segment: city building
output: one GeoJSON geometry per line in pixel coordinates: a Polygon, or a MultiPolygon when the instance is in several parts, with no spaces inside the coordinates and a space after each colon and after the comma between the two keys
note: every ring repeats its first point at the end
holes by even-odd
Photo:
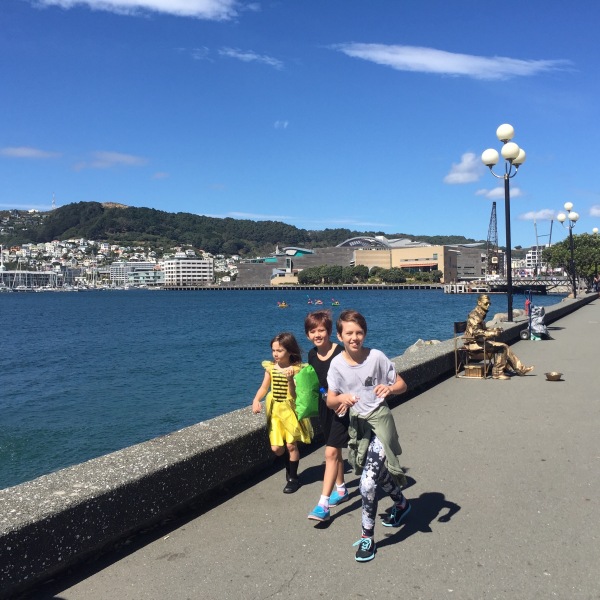
{"type": "Polygon", "coordinates": [[[416,246],[408,245],[404,247],[385,247],[359,248],[354,251],[354,265],[363,265],[369,268],[378,267],[386,269],[395,268],[403,269],[408,273],[438,271],[442,272],[441,283],[456,281],[457,275],[457,253],[455,249],[447,246],[435,245],[422,245],[416,246]]]}
{"type": "Polygon", "coordinates": [[[142,277],[148,280],[156,279],[152,275],[156,265],[154,262],[130,261],[114,261],[109,268],[111,285],[119,286],[123,286],[130,283],[130,279],[139,280],[142,276],[141,273],[151,273],[142,277]]]}
{"type": "MultiPolygon", "coordinates": [[[[456,254],[457,262],[457,274],[456,281],[476,281],[485,279],[487,272],[487,262],[488,260],[486,248],[484,243],[477,243],[475,244],[458,244],[448,246],[448,250],[456,254]]],[[[495,256],[495,261],[495,265],[499,257],[495,256]]],[[[492,271],[498,272],[497,267],[492,271]]]]}
{"type": "Polygon", "coordinates": [[[155,287],[165,285],[164,272],[160,266],[154,263],[144,262],[130,262],[130,271],[128,277],[128,281],[129,285],[139,287],[155,287]]]}
{"type": "Polygon", "coordinates": [[[542,262],[542,258],[543,250],[549,246],[547,245],[536,245],[538,246],[533,246],[527,251],[525,259],[525,267],[532,275],[537,275],[546,270],[546,265],[542,262]]]}
{"type": "Polygon", "coordinates": [[[210,284],[214,281],[214,259],[171,259],[164,261],[163,266],[165,287],[191,287],[202,286],[210,284]]]}

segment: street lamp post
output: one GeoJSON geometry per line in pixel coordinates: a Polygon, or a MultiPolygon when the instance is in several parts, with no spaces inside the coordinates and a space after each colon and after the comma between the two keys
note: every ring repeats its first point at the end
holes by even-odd
{"type": "Polygon", "coordinates": [[[503,124],[498,127],[496,133],[498,138],[503,144],[501,151],[502,156],[505,161],[505,171],[503,175],[499,175],[494,172],[493,167],[499,162],[499,153],[494,149],[488,149],[483,152],[481,157],[483,163],[487,166],[494,177],[504,180],[505,206],[506,243],[507,287],[507,318],[508,322],[513,322],[512,271],[511,236],[510,215],[510,193],[509,180],[516,175],[519,167],[525,162],[526,154],[517,144],[511,141],[514,135],[514,128],[508,124],[503,124]]]}
{"type": "Polygon", "coordinates": [[[557,215],[557,219],[564,228],[565,226],[565,222],[568,218],[569,223],[566,227],[568,228],[569,232],[570,262],[570,267],[572,282],[573,298],[575,299],[577,295],[577,284],[574,255],[574,247],[572,230],[579,218],[579,214],[573,210],[573,203],[569,202],[565,202],[564,207],[568,214],[561,213],[557,215]]]}
{"type": "Polygon", "coordinates": [[[595,274],[594,283],[595,287],[594,291],[598,292],[600,291],[600,287],[597,280],[598,272],[598,262],[597,257],[598,259],[597,248],[597,240],[598,228],[594,227],[592,230],[594,237],[594,249],[595,265],[595,269],[594,276],[595,274]]]}

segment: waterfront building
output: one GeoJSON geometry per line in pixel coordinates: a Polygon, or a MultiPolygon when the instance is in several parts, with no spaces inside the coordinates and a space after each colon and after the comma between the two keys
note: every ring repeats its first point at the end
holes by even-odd
{"type": "Polygon", "coordinates": [[[61,275],[53,271],[36,271],[14,270],[7,270],[3,268],[0,271],[0,285],[3,289],[26,290],[30,290],[48,288],[55,288],[62,284],[61,275]]]}
{"type": "Polygon", "coordinates": [[[539,245],[533,246],[527,251],[525,259],[525,268],[536,275],[546,270],[546,266],[542,260],[543,250],[549,246],[549,244],[544,245],[539,245]]]}
{"type": "Polygon", "coordinates": [[[151,263],[132,263],[132,269],[129,273],[128,280],[129,285],[140,287],[154,287],[164,285],[164,271],[159,267],[161,266],[151,263]]]}
{"type": "Polygon", "coordinates": [[[154,262],[132,261],[114,261],[109,268],[111,284],[118,286],[123,286],[130,283],[130,279],[133,275],[134,280],[142,278],[148,280],[153,280],[157,278],[152,274],[156,265],[154,262]],[[144,272],[150,272],[150,275],[144,276],[139,275],[144,272]]]}
{"type": "Polygon", "coordinates": [[[115,261],[109,266],[111,284],[118,286],[122,286],[126,284],[128,280],[129,270],[128,264],[124,261],[115,261]]]}
{"type": "Polygon", "coordinates": [[[441,283],[455,281],[457,277],[457,251],[449,246],[433,245],[423,245],[415,246],[407,245],[398,247],[387,247],[379,246],[371,248],[359,248],[354,251],[354,264],[367,266],[369,268],[378,267],[386,269],[399,268],[409,273],[421,272],[442,271],[441,283]]]}
{"type": "Polygon", "coordinates": [[[457,259],[457,276],[456,281],[477,281],[485,279],[487,275],[498,274],[498,262],[503,260],[503,251],[496,251],[490,259],[494,262],[488,274],[488,258],[485,243],[479,242],[480,243],[451,245],[447,247],[456,253],[457,259]]]}
{"type": "Polygon", "coordinates": [[[336,246],[339,248],[344,247],[356,248],[379,249],[406,248],[426,247],[431,245],[425,242],[415,241],[408,238],[401,238],[389,239],[384,236],[364,236],[364,235],[347,239],[336,246]]]}
{"type": "Polygon", "coordinates": [[[191,287],[207,285],[214,281],[214,259],[171,259],[164,261],[163,266],[165,287],[191,287]]]}

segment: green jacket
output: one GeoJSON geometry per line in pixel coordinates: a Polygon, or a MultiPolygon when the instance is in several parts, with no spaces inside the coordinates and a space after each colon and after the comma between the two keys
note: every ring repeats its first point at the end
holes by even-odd
{"type": "Polygon", "coordinates": [[[404,487],[407,483],[404,471],[400,465],[399,458],[402,452],[394,419],[387,403],[384,403],[366,416],[360,416],[350,408],[349,441],[348,447],[349,451],[348,459],[357,474],[361,474],[365,464],[368,447],[373,433],[377,436],[383,445],[386,457],[386,465],[390,473],[400,487],[404,487]]]}

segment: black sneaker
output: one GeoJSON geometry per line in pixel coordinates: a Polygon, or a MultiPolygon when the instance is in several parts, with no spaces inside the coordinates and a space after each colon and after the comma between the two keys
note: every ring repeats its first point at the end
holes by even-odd
{"type": "Polygon", "coordinates": [[[287,483],[283,489],[283,493],[288,494],[295,493],[299,488],[299,483],[298,479],[288,479],[287,483]]]}
{"type": "Polygon", "coordinates": [[[411,510],[411,504],[407,501],[403,510],[394,505],[391,512],[387,518],[382,519],[382,524],[387,527],[398,527],[411,510]]]}
{"type": "Polygon", "coordinates": [[[366,562],[371,560],[375,558],[376,549],[376,545],[373,539],[369,537],[364,537],[355,542],[352,546],[358,546],[355,556],[355,560],[359,562],[366,562]]]}

